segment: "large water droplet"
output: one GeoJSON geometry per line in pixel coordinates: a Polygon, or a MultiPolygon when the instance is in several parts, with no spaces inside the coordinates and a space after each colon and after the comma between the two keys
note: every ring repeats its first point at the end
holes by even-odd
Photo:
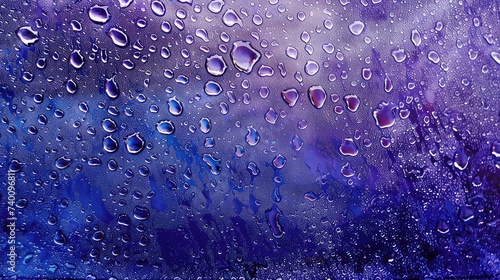
{"type": "Polygon", "coordinates": [[[131,221],[130,217],[126,214],[125,215],[124,213],[119,215],[117,221],[119,225],[125,226],[127,227],[131,225],[131,221]]]}
{"type": "Polygon", "coordinates": [[[352,95],[346,95],[344,98],[345,101],[347,106],[347,109],[352,112],[356,112],[360,104],[360,102],[359,98],[355,95],[351,94],[352,95]]]}
{"type": "Polygon", "coordinates": [[[108,22],[110,20],[111,16],[108,10],[108,6],[103,6],[96,4],[89,9],[88,14],[91,21],[97,24],[104,24],[108,22]]]}
{"type": "Polygon", "coordinates": [[[112,40],[112,41],[116,46],[121,47],[126,47],[129,43],[128,35],[123,31],[117,28],[113,27],[106,33],[112,40]]]}
{"type": "Polygon", "coordinates": [[[141,221],[149,219],[150,213],[148,209],[148,208],[141,206],[135,206],[134,211],[133,209],[133,214],[134,218],[141,221]]]}
{"type": "Polygon", "coordinates": [[[71,165],[72,161],[71,159],[65,156],[60,156],[62,157],[57,158],[55,164],[56,168],[60,169],[61,170],[68,168],[71,165]]]}
{"type": "Polygon", "coordinates": [[[302,139],[296,134],[295,134],[292,139],[292,146],[295,151],[300,151],[302,149],[303,143],[302,139]]]}
{"type": "Polygon", "coordinates": [[[296,48],[290,46],[286,48],[286,55],[291,58],[293,59],[297,59],[298,55],[298,52],[296,48]]]}
{"type": "Polygon", "coordinates": [[[109,133],[113,133],[113,132],[117,131],[118,127],[117,123],[112,119],[110,118],[106,118],[102,120],[101,125],[104,130],[105,131],[109,133]]]}
{"type": "Polygon", "coordinates": [[[39,39],[39,35],[38,31],[33,30],[32,27],[28,26],[24,26],[17,29],[17,30],[16,34],[23,44],[27,46],[30,46],[36,43],[39,39]]]}
{"type": "Polygon", "coordinates": [[[225,25],[229,27],[231,27],[237,24],[240,26],[242,26],[242,21],[238,14],[232,9],[228,9],[224,14],[222,20],[225,25]]]}
{"type": "Polygon", "coordinates": [[[9,172],[17,173],[17,172],[21,171],[22,165],[22,163],[17,159],[13,159],[9,164],[9,172]]]}
{"type": "Polygon", "coordinates": [[[274,108],[271,107],[266,113],[265,115],[265,119],[268,123],[273,124],[275,124],[278,118],[278,115],[274,108]]]}
{"type": "Polygon", "coordinates": [[[249,42],[245,41],[238,41],[233,43],[233,48],[231,54],[232,61],[235,67],[239,70],[247,74],[251,72],[254,66],[260,58],[261,54],[251,46],[249,42]]]}
{"type": "Polygon", "coordinates": [[[210,132],[211,128],[211,123],[210,119],[204,117],[200,119],[199,123],[200,129],[200,131],[205,134],[210,132]]]}
{"type": "Polygon", "coordinates": [[[494,61],[498,64],[500,64],[500,53],[493,51],[492,50],[491,54],[490,54],[494,61]]]}
{"type": "Polygon", "coordinates": [[[363,31],[365,27],[365,24],[361,21],[354,21],[353,23],[349,25],[349,29],[352,34],[358,36],[356,35],[360,35],[363,31]]]}
{"type": "Polygon", "coordinates": [[[251,146],[253,146],[257,145],[260,139],[260,136],[258,132],[251,126],[247,127],[247,134],[245,138],[246,142],[251,146]]]}
{"type": "Polygon", "coordinates": [[[433,51],[429,51],[427,56],[430,61],[436,64],[439,63],[440,59],[440,58],[437,52],[432,50],[433,51]]]}
{"type": "Polygon", "coordinates": [[[421,36],[418,30],[415,29],[411,31],[411,40],[415,47],[421,46],[420,45],[422,41],[421,36]]]}
{"type": "Polygon", "coordinates": [[[461,148],[458,148],[456,152],[455,152],[453,164],[455,168],[456,168],[459,170],[464,170],[468,165],[469,160],[470,158],[465,152],[463,147],[459,147],[461,148]]]}
{"type": "Polygon", "coordinates": [[[374,110],[373,115],[375,119],[377,126],[381,128],[387,128],[393,126],[395,122],[395,117],[393,112],[394,106],[386,102],[381,102],[383,103],[380,103],[378,108],[374,110]]]}
{"type": "Polygon", "coordinates": [[[143,149],[145,145],[145,140],[141,137],[139,131],[128,136],[127,137],[125,141],[126,147],[128,152],[132,154],[136,154],[140,153],[143,149]]]}
{"type": "Polygon", "coordinates": [[[283,236],[284,232],[284,228],[283,227],[280,223],[279,218],[283,215],[280,209],[275,205],[270,209],[266,210],[265,215],[266,213],[266,221],[271,230],[272,233],[275,238],[279,238],[283,236]]]}
{"type": "Polygon", "coordinates": [[[222,56],[216,54],[207,58],[206,63],[206,69],[208,73],[214,76],[219,76],[223,75],[227,68],[226,62],[224,60],[222,56]]]}
{"type": "Polygon", "coordinates": [[[346,163],[346,164],[342,166],[341,171],[342,175],[347,178],[349,178],[355,175],[355,173],[353,169],[351,167],[349,163],[346,163]]]}
{"type": "Polygon", "coordinates": [[[57,245],[61,245],[61,246],[65,244],[67,239],[66,237],[61,230],[57,230],[55,234],[54,239],[53,239],[55,244],[57,245]]]}
{"type": "Polygon", "coordinates": [[[211,173],[215,175],[219,175],[222,169],[221,165],[221,161],[220,159],[216,159],[210,154],[203,154],[203,156],[202,157],[204,162],[209,166],[211,173]]]}
{"type": "Polygon", "coordinates": [[[223,90],[219,83],[218,83],[214,81],[207,81],[205,84],[204,89],[205,93],[210,96],[215,96],[219,95],[222,91],[223,90]]]}
{"type": "Polygon", "coordinates": [[[114,99],[118,97],[120,93],[119,87],[115,80],[116,75],[115,77],[115,75],[108,79],[106,79],[105,90],[105,91],[109,98],[110,98],[114,99]]]}
{"type": "Polygon", "coordinates": [[[356,144],[354,142],[352,138],[345,138],[343,142],[341,144],[339,148],[339,150],[342,155],[349,156],[356,156],[358,153],[358,148],[356,144]]]}
{"type": "Polygon", "coordinates": [[[304,68],[305,73],[311,76],[315,75],[319,70],[319,66],[317,62],[310,60],[308,60],[305,65],[304,68]]]}
{"type": "Polygon", "coordinates": [[[103,137],[103,148],[106,152],[111,153],[116,152],[118,148],[119,145],[117,140],[115,139],[110,135],[103,137]]]}
{"type": "Polygon", "coordinates": [[[398,49],[391,52],[391,53],[393,57],[396,62],[401,63],[405,60],[407,56],[406,57],[405,50],[403,49],[398,49]]]}
{"type": "Polygon", "coordinates": [[[220,13],[224,5],[225,4],[223,0],[212,0],[208,5],[208,10],[213,13],[220,13]]]}
{"type": "Polygon", "coordinates": [[[160,17],[165,15],[166,10],[165,6],[162,2],[158,0],[155,0],[151,2],[151,9],[155,15],[160,16],[160,17]]]}
{"type": "Polygon", "coordinates": [[[285,166],[286,162],[286,158],[283,155],[279,154],[275,156],[272,162],[273,166],[274,166],[279,169],[281,169],[285,166]]]}
{"type": "Polygon", "coordinates": [[[299,95],[298,91],[294,88],[290,88],[282,91],[282,97],[285,102],[291,107],[295,106],[299,98],[299,95]]]}
{"type": "Polygon", "coordinates": [[[177,97],[173,97],[168,99],[168,107],[169,113],[175,116],[177,116],[181,115],[183,111],[183,107],[181,101],[178,100],[177,97]]]}
{"type": "Polygon", "coordinates": [[[157,131],[165,135],[169,135],[175,132],[175,127],[173,123],[169,120],[162,120],[157,123],[156,126],[157,131]]]}
{"type": "Polygon", "coordinates": [[[308,90],[309,99],[313,106],[318,109],[322,108],[327,98],[326,93],[323,87],[321,86],[310,86],[308,90]]]}

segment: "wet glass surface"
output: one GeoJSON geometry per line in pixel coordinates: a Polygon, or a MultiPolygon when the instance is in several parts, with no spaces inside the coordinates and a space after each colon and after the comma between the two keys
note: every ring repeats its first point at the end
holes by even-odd
{"type": "Polygon", "coordinates": [[[0,216],[3,228],[0,238],[0,274],[8,279],[175,279],[280,279],[379,279],[500,278],[500,30],[498,0],[396,1],[383,0],[257,1],[204,0],[26,1],[7,0],[0,3],[0,216]]]}

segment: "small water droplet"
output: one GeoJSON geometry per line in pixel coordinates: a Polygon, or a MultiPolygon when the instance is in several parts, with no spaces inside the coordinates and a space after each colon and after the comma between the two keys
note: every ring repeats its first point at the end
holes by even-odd
{"type": "Polygon", "coordinates": [[[163,120],[156,123],[156,128],[158,132],[165,135],[169,135],[174,133],[175,129],[175,127],[173,123],[169,120],[163,120]]]}
{"type": "Polygon", "coordinates": [[[430,61],[436,64],[439,63],[440,59],[440,58],[437,52],[435,51],[429,51],[427,56],[430,61]]]}
{"type": "Polygon", "coordinates": [[[275,124],[278,118],[278,115],[274,108],[271,107],[266,113],[265,115],[265,119],[268,123],[273,124],[275,124]]]}
{"type": "Polygon", "coordinates": [[[133,213],[134,218],[138,220],[143,221],[148,219],[150,215],[148,208],[141,206],[135,206],[133,213]]]}
{"type": "Polygon", "coordinates": [[[201,132],[205,134],[210,132],[211,128],[211,123],[210,119],[209,119],[205,117],[201,118],[199,122],[200,130],[201,132]]]}
{"type": "Polygon", "coordinates": [[[274,166],[279,169],[281,169],[285,166],[286,162],[286,158],[283,155],[279,154],[275,156],[272,162],[273,166],[274,166]]]}
{"type": "Polygon", "coordinates": [[[317,62],[310,60],[308,60],[305,65],[304,67],[304,71],[310,76],[312,76],[316,74],[319,70],[319,66],[317,62]]]}

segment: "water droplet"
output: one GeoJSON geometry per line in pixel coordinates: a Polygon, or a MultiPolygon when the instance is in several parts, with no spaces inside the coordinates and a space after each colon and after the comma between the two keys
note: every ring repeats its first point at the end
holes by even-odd
{"type": "Polygon", "coordinates": [[[207,58],[206,63],[206,69],[208,73],[214,76],[219,76],[223,75],[227,68],[226,62],[224,60],[222,56],[216,54],[211,56],[207,58]]]}
{"type": "Polygon", "coordinates": [[[163,120],[156,123],[156,128],[158,132],[165,135],[169,135],[174,133],[175,129],[175,127],[173,123],[169,120],[163,120]]]}
{"type": "Polygon", "coordinates": [[[378,108],[374,110],[373,115],[375,119],[376,123],[379,128],[387,128],[393,126],[395,122],[395,117],[393,112],[394,106],[386,102],[383,102],[379,104],[378,108]]]}
{"type": "Polygon", "coordinates": [[[461,220],[465,222],[466,222],[474,218],[474,210],[464,205],[459,208],[459,212],[458,215],[461,220]]]}
{"type": "Polygon", "coordinates": [[[301,150],[303,146],[303,142],[301,138],[296,134],[295,134],[292,139],[292,146],[295,151],[299,151],[301,150]]]}
{"type": "Polygon", "coordinates": [[[145,145],[145,140],[141,137],[139,131],[128,136],[127,137],[125,141],[126,146],[127,150],[130,154],[136,154],[140,153],[143,149],[145,145]]]}
{"type": "Polygon", "coordinates": [[[500,53],[493,51],[492,50],[491,54],[490,54],[494,61],[498,64],[500,64],[500,53]]]}
{"type": "Polygon", "coordinates": [[[233,48],[231,54],[232,61],[234,65],[238,70],[248,74],[251,72],[254,66],[260,58],[261,54],[256,50],[252,47],[250,43],[246,41],[238,41],[233,43],[233,48]]]}
{"type": "Polygon", "coordinates": [[[131,225],[131,221],[129,216],[126,214],[120,214],[118,217],[117,221],[119,225],[122,225],[128,227],[131,225]]]}
{"type": "Polygon", "coordinates": [[[346,163],[346,164],[342,166],[341,171],[342,175],[347,178],[353,177],[355,174],[354,170],[351,167],[349,163],[346,163]]]}
{"type": "Polygon", "coordinates": [[[103,148],[106,152],[111,153],[116,152],[118,148],[119,145],[117,140],[115,139],[110,135],[103,137],[103,148]]]}
{"type": "Polygon", "coordinates": [[[334,52],[335,48],[333,44],[331,43],[326,43],[328,44],[323,44],[322,47],[322,49],[326,52],[324,53],[331,54],[334,52]]]}
{"type": "Polygon", "coordinates": [[[89,166],[101,166],[102,164],[102,162],[100,158],[96,157],[92,157],[90,158],[89,158],[87,162],[89,166]]]}
{"type": "Polygon", "coordinates": [[[118,127],[117,123],[112,119],[108,118],[106,118],[102,120],[101,125],[104,130],[105,131],[109,133],[113,133],[113,132],[117,131],[118,127]]]}
{"type": "Polygon", "coordinates": [[[175,116],[177,116],[181,115],[183,111],[183,107],[181,101],[178,100],[177,97],[171,97],[173,98],[169,98],[167,104],[168,102],[168,107],[169,113],[175,116]]]}
{"type": "Polygon", "coordinates": [[[301,34],[300,39],[301,37],[301,39],[304,43],[308,43],[310,40],[310,35],[307,31],[303,31],[301,34]]]}
{"type": "Polygon", "coordinates": [[[360,102],[359,98],[355,95],[351,94],[352,95],[346,95],[344,98],[345,101],[347,106],[347,109],[352,112],[356,112],[360,104],[360,102]]]}
{"type": "Polygon", "coordinates": [[[200,131],[205,134],[210,132],[211,128],[211,123],[210,119],[204,117],[200,119],[199,123],[200,129],[200,131]]]}
{"type": "Polygon", "coordinates": [[[394,59],[397,63],[402,63],[406,58],[405,50],[401,48],[393,51],[391,53],[394,59]]]}
{"type": "Polygon", "coordinates": [[[151,2],[151,9],[156,16],[160,16],[160,17],[165,15],[166,10],[165,6],[161,1],[155,0],[151,2]]]}
{"type": "Polygon", "coordinates": [[[117,28],[113,27],[106,33],[112,40],[112,41],[116,46],[121,47],[126,47],[129,43],[128,35],[123,31],[117,28]]]}
{"type": "Polygon", "coordinates": [[[85,59],[81,53],[81,51],[79,50],[74,50],[71,54],[69,58],[69,63],[74,67],[77,69],[78,69],[82,68],[84,63],[85,63],[85,59]]]}
{"type": "Polygon", "coordinates": [[[286,162],[286,158],[283,155],[279,154],[275,156],[272,162],[273,166],[274,166],[279,169],[281,169],[285,166],[286,162]]]}
{"type": "Polygon", "coordinates": [[[421,46],[420,45],[422,41],[421,36],[418,30],[415,29],[411,31],[411,40],[415,47],[421,46]]]}
{"type": "Polygon", "coordinates": [[[39,39],[39,35],[38,31],[33,30],[32,27],[28,26],[24,26],[19,28],[18,27],[16,34],[23,44],[27,46],[30,46],[36,43],[39,39]]]}
{"type": "Polygon", "coordinates": [[[103,6],[96,4],[89,9],[88,14],[91,21],[97,24],[104,24],[108,22],[111,18],[111,14],[110,16],[108,9],[108,6],[103,6]]]}
{"type": "Polygon", "coordinates": [[[265,65],[261,65],[259,69],[258,70],[258,75],[261,77],[269,77],[273,76],[274,72],[273,68],[270,66],[265,65]]]}
{"type": "Polygon", "coordinates": [[[291,107],[295,106],[299,98],[299,94],[297,90],[294,88],[290,88],[282,91],[282,97],[285,102],[291,107]]]}
{"type": "Polygon", "coordinates": [[[318,109],[322,108],[326,100],[327,96],[325,91],[323,87],[321,86],[310,86],[308,90],[309,99],[312,105],[317,109],[318,109]]]}
{"type": "Polygon", "coordinates": [[[363,68],[362,71],[362,76],[364,80],[370,80],[372,76],[372,72],[370,68],[363,68]]]}
{"type": "Polygon", "coordinates": [[[205,84],[204,89],[205,93],[210,96],[216,96],[220,94],[223,90],[219,83],[218,83],[214,81],[207,81],[205,84]]]}
{"type": "Polygon", "coordinates": [[[308,192],[304,194],[304,198],[311,202],[315,201],[319,198],[318,197],[314,192],[308,192]]]}
{"type": "Polygon", "coordinates": [[[316,74],[319,70],[319,66],[317,62],[310,60],[308,60],[305,65],[304,67],[304,71],[310,76],[312,76],[316,74]]]}
{"type": "Polygon", "coordinates": [[[71,94],[75,94],[78,88],[77,84],[76,83],[76,82],[71,79],[69,80],[68,80],[66,84],[66,88],[67,92],[71,94]]]}
{"type": "Polygon", "coordinates": [[[240,26],[242,26],[242,21],[238,14],[232,9],[228,9],[224,14],[222,20],[225,25],[229,27],[231,27],[237,24],[240,26]]]}
{"type": "Polygon", "coordinates": [[[212,0],[208,5],[208,10],[213,13],[218,14],[216,13],[220,13],[224,5],[225,4],[223,0],[212,0]]]}
{"type": "Polygon", "coordinates": [[[235,148],[235,155],[238,157],[242,157],[244,155],[245,151],[244,147],[240,145],[236,145],[235,148]]]}
{"type": "Polygon", "coordinates": [[[247,134],[245,138],[246,142],[251,146],[253,146],[257,145],[260,139],[260,136],[258,132],[251,126],[247,127],[247,134]]]}
{"type": "Polygon", "coordinates": [[[57,158],[55,164],[56,168],[60,169],[61,170],[68,168],[71,165],[72,161],[71,159],[65,156],[60,156],[62,157],[57,158]]]}
{"type": "Polygon", "coordinates": [[[271,107],[266,113],[265,115],[265,119],[268,123],[273,124],[275,124],[278,118],[278,115],[274,108],[271,107]]]}
{"type": "Polygon", "coordinates": [[[220,159],[216,159],[210,154],[203,154],[203,156],[202,157],[204,162],[209,166],[211,173],[215,175],[219,175],[222,169],[221,165],[221,161],[220,159]]]}
{"type": "Polygon", "coordinates": [[[343,142],[341,144],[339,148],[339,150],[342,155],[349,156],[356,156],[358,153],[358,148],[356,144],[354,142],[352,138],[345,138],[343,142]]]}
{"type": "Polygon", "coordinates": [[[291,58],[293,59],[297,59],[298,55],[298,52],[296,48],[290,46],[286,48],[286,55],[291,58]]]}
{"type": "Polygon", "coordinates": [[[271,230],[272,233],[275,238],[279,238],[283,236],[284,232],[284,229],[279,220],[283,215],[281,210],[275,205],[273,205],[273,207],[265,211],[266,217],[266,221],[271,230]]]}
{"type": "Polygon", "coordinates": [[[61,246],[65,244],[67,239],[66,237],[61,230],[57,230],[55,234],[54,239],[53,239],[55,244],[57,245],[61,245],[61,246]]]}
{"type": "Polygon", "coordinates": [[[121,8],[126,8],[130,6],[133,1],[134,0],[119,0],[120,9],[121,8]]]}
{"type": "Polygon", "coordinates": [[[365,24],[361,21],[354,21],[353,23],[349,25],[349,29],[352,34],[357,36],[360,35],[363,31],[365,27],[365,24]]]}
{"type": "Polygon", "coordinates": [[[469,160],[470,158],[465,152],[463,147],[459,147],[461,148],[458,148],[456,152],[455,151],[453,166],[459,170],[464,170],[468,165],[469,160]]]}
{"type": "Polygon", "coordinates": [[[134,210],[133,211],[133,215],[135,219],[142,221],[146,220],[149,218],[150,214],[149,210],[145,207],[141,206],[135,206],[134,210]]]}
{"type": "Polygon", "coordinates": [[[439,63],[440,59],[440,58],[437,52],[433,51],[429,51],[427,56],[430,61],[436,64],[439,63]]]}

